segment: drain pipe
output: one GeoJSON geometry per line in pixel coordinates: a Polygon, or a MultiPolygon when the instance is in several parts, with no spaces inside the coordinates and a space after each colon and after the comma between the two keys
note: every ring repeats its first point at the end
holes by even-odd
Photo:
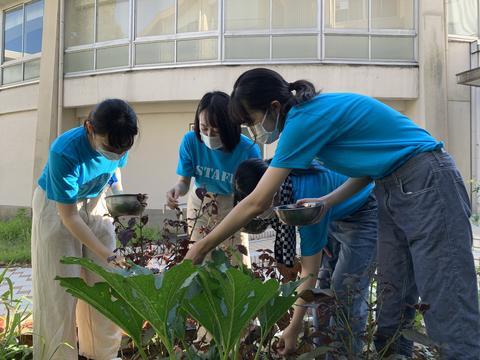
{"type": "Polygon", "coordinates": [[[63,82],[64,78],[64,0],[60,0],[60,10],[59,19],[60,23],[59,30],[59,38],[58,61],[58,81],[57,118],[57,137],[61,134],[62,130],[63,114],[63,101],[64,97],[63,90],[64,86],[63,82]]]}

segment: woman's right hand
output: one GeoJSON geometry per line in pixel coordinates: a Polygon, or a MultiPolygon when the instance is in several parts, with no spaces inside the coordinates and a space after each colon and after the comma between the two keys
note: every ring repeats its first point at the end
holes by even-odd
{"type": "Polygon", "coordinates": [[[178,206],[178,197],[179,199],[181,189],[180,188],[177,183],[177,185],[176,185],[166,193],[167,206],[172,210],[177,208],[178,206]]]}

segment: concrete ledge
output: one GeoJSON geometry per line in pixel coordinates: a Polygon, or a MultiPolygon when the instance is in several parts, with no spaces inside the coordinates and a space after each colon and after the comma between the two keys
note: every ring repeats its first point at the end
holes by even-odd
{"type": "MultiPolygon", "coordinates": [[[[248,66],[244,65],[232,66],[219,65],[215,66],[204,66],[147,70],[136,69],[106,74],[68,78],[64,79],[64,107],[79,107],[92,105],[108,97],[118,97],[134,103],[148,102],[179,101],[190,101],[200,99],[206,91],[221,90],[230,93],[235,80],[246,70],[264,65],[248,66]]],[[[273,65],[268,67],[279,72],[289,81],[304,79],[312,81],[318,89],[328,92],[342,91],[347,92],[356,92],[383,99],[398,100],[418,99],[418,67],[414,66],[349,65],[343,64],[290,64],[288,65],[273,65]]]]}

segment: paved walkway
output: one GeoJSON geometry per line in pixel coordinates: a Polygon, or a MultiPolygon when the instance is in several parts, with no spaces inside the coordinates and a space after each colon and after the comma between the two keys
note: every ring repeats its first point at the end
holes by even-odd
{"type": "MultiPolygon", "coordinates": [[[[31,310],[31,305],[32,297],[31,290],[32,280],[31,278],[32,272],[31,268],[12,268],[7,271],[6,277],[9,277],[13,284],[14,298],[18,299],[21,298],[22,300],[22,308],[27,307],[31,310]]],[[[9,286],[5,280],[0,286],[0,295],[4,294],[5,292],[9,290],[9,286]]],[[[6,313],[4,308],[0,303],[0,316],[2,316],[6,313]]],[[[5,269],[0,269],[1,273],[5,269]]]]}

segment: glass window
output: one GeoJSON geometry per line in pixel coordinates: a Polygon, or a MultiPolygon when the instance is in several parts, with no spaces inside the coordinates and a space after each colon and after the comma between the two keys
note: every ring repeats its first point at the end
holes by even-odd
{"type": "Polygon", "coordinates": [[[225,30],[256,30],[267,29],[270,27],[269,0],[225,0],[225,30]]]}
{"type": "Polygon", "coordinates": [[[329,35],[325,37],[325,57],[332,59],[368,59],[369,55],[368,52],[368,36],[338,35],[329,35]]]}
{"type": "Polygon", "coordinates": [[[269,36],[246,36],[244,37],[229,37],[225,38],[225,58],[234,60],[249,59],[270,59],[269,50],[269,36]]]}
{"type": "Polygon", "coordinates": [[[287,28],[317,28],[317,0],[272,0],[272,28],[278,29],[287,28]]]}
{"type": "Polygon", "coordinates": [[[12,66],[6,67],[3,70],[3,84],[9,84],[22,81],[23,79],[23,66],[20,62],[20,64],[12,66]]]}
{"type": "Polygon", "coordinates": [[[174,50],[175,43],[172,41],[165,42],[148,43],[140,44],[135,45],[135,61],[137,65],[141,65],[161,63],[172,63],[174,60],[174,50]]]}
{"type": "Polygon", "coordinates": [[[217,0],[178,0],[178,17],[177,32],[198,32],[213,31],[217,30],[218,18],[218,4],[217,0]]]}
{"type": "Polygon", "coordinates": [[[137,0],[136,5],[136,37],[153,36],[158,35],[173,34],[175,25],[175,0],[137,0]]]}
{"type": "Polygon", "coordinates": [[[317,58],[317,50],[318,36],[314,35],[312,36],[277,36],[273,37],[272,41],[272,54],[273,58],[282,59],[282,58],[289,59],[312,59],[317,58]]]}
{"type": "MultiPolygon", "coordinates": [[[[5,12],[4,23],[4,61],[17,60],[22,58],[23,54],[23,6],[18,8],[5,12]]],[[[10,74],[13,70],[10,70],[10,74]]]]}
{"type": "Polygon", "coordinates": [[[218,47],[217,38],[209,38],[205,39],[181,40],[177,40],[177,62],[183,62],[205,60],[214,60],[218,58],[218,47]]]}
{"type": "Polygon", "coordinates": [[[129,28],[129,0],[112,0],[110,1],[97,1],[97,42],[101,42],[128,38],[129,28]]]}
{"type": "Polygon", "coordinates": [[[69,47],[81,45],[90,44],[94,42],[94,18],[95,0],[65,0],[65,47],[69,47]]]}
{"type": "Polygon", "coordinates": [[[326,28],[351,29],[368,29],[368,0],[325,0],[324,5],[324,18],[326,28]]]}
{"type": "Polygon", "coordinates": [[[478,0],[447,0],[448,24],[448,33],[454,35],[469,36],[473,36],[477,37],[479,32],[478,25],[478,0]]]}
{"type": "Polygon", "coordinates": [[[414,29],[414,0],[372,0],[372,28],[391,29],[414,29]]]}
{"type": "Polygon", "coordinates": [[[34,79],[39,77],[40,75],[40,59],[35,59],[37,60],[30,61],[25,63],[24,76],[24,80],[34,79]]]}
{"type": "Polygon", "coordinates": [[[414,60],[414,38],[410,37],[394,37],[376,36],[372,37],[371,44],[372,59],[399,60],[414,60]]]}
{"type": "Polygon", "coordinates": [[[93,50],[85,50],[87,51],[82,51],[71,53],[66,53],[64,58],[65,66],[65,73],[69,73],[76,72],[93,70],[94,66],[94,57],[93,50]]]}
{"type": "Polygon", "coordinates": [[[129,45],[125,46],[122,46],[103,48],[97,50],[96,63],[96,68],[99,69],[122,67],[128,66],[129,60],[129,45]]]}
{"type": "Polygon", "coordinates": [[[25,5],[25,45],[24,54],[36,54],[41,52],[42,44],[43,20],[43,8],[44,4],[43,0],[25,5]]]}

